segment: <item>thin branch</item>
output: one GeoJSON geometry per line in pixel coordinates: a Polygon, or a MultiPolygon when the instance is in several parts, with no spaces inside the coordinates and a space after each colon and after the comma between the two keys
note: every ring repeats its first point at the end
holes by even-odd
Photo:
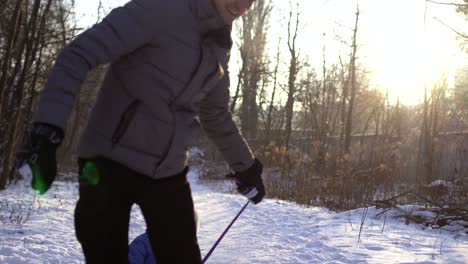
{"type": "Polygon", "coordinates": [[[440,23],[455,33],[459,36],[462,37],[466,39],[468,39],[468,35],[464,33],[460,32],[453,28],[448,25],[442,21],[438,18],[437,17],[433,17],[433,19],[437,20],[440,23]]]}
{"type": "Polygon", "coordinates": [[[443,5],[447,5],[461,7],[468,7],[468,4],[459,4],[455,3],[439,2],[430,0],[426,0],[426,2],[429,2],[434,4],[443,5]]]}
{"type": "Polygon", "coordinates": [[[106,12],[104,11],[104,7],[101,0],[99,0],[98,5],[97,11],[97,15],[95,24],[99,23],[101,20],[101,13],[102,13],[106,12]]]}

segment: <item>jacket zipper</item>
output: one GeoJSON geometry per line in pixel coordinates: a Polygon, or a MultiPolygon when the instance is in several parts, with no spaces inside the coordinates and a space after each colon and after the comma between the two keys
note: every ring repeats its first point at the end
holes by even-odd
{"type": "Polygon", "coordinates": [[[135,114],[139,104],[139,100],[133,100],[127,107],[121,116],[118,124],[112,136],[112,147],[114,147],[120,140],[127,130],[135,114]]]}

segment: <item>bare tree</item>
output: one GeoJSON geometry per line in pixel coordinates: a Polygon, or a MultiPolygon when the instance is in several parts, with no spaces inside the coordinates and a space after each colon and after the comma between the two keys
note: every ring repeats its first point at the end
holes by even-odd
{"type": "Polygon", "coordinates": [[[350,87],[349,92],[349,104],[346,112],[346,116],[344,138],[344,153],[349,155],[351,142],[351,137],[353,122],[353,114],[355,101],[357,92],[356,71],[357,49],[358,51],[357,44],[357,37],[360,11],[359,10],[359,4],[357,4],[355,16],[355,23],[353,31],[352,43],[351,50],[349,68],[349,81],[348,83],[350,87]]]}
{"type": "Polygon", "coordinates": [[[67,30],[69,25],[62,25],[66,28],[56,27],[54,23],[58,21],[60,10],[65,9],[64,5],[53,6],[53,0],[21,0],[12,5],[6,5],[13,8],[1,10],[3,14],[10,17],[9,21],[11,26],[7,38],[7,44],[2,51],[1,62],[2,67],[0,79],[0,174],[0,189],[4,187],[8,180],[13,178],[14,174],[13,165],[14,155],[23,135],[18,132],[23,130],[29,122],[31,116],[30,112],[33,108],[37,85],[45,82],[46,71],[52,63],[52,58],[51,50],[57,50],[60,42],[55,42],[53,36],[62,35],[59,30],[67,30]],[[52,7],[61,9],[53,9],[52,7]]]}
{"type": "Polygon", "coordinates": [[[429,94],[425,90],[423,116],[420,151],[423,162],[423,172],[421,180],[422,183],[428,183],[432,180],[433,174],[435,144],[435,142],[439,133],[440,111],[447,88],[447,82],[444,78],[439,84],[436,84],[429,94]]]}
{"type": "MultiPolygon", "coordinates": [[[[269,19],[272,8],[271,2],[267,0],[258,0],[252,10],[242,17],[242,30],[240,34],[240,51],[242,63],[239,75],[239,85],[242,89],[242,100],[240,112],[241,128],[244,135],[250,138],[256,138],[257,134],[259,114],[259,108],[257,101],[260,87],[265,85],[264,81],[268,79],[264,77],[267,72],[266,67],[266,58],[265,49],[267,41],[267,30],[269,26],[269,19]]],[[[238,96],[238,92],[236,92],[236,96],[233,101],[233,105],[230,110],[234,110],[234,105],[238,96]]]]}
{"type": "Polygon", "coordinates": [[[289,14],[287,32],[288,38],[287,43],[290,54],[289,70],[288,77],[288,81],[287,100],[285,108],[286,114],[286,121],[284,145],[288,148],[289,143],[291,135],[294,112],[295,95],[298,89],[297,83],[296,82],[299,71],[299,51],[297,47],[297,41],[300,19],[299,5],[300,4],[296,3],[295,17],[292,6],[292,2],[290,2],[290,10],[289,14]]]}
{"type": "Polygon", "coordinates": [[[18,0],[14,6],[13,13],[9,22],[10,27],[8,33],[6,37],[6,49],[2,57],[2,64],[0,80],[0,116],[1,114],[1,109],[3,109],[4,102],[4,98],[6,93],[6,89],[8,74],[9,69],[12,63],[13,52],[13,48],[15,44],[17,38],[18,32],[20,29],[20,20],[23,2],[23,0],[18,0]]]}
{"type": "Polygon", "coordinates": [[[278,83],[278,72],[280,61],[280,49],[281,37],[278,41],[278,44],[276,56],[276,60],[275,67],[273,71],[273,88],[271,94],[270,102],[267,110],[267,114],[265,130],[265,141],[268,142],[271,140],[271,134],[273,118],[273,113],[275,97],[277,89],[278,83]]]}

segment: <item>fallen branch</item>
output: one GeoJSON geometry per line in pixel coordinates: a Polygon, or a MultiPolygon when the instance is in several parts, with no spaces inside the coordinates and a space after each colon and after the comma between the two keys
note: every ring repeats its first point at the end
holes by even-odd
{"type": "Polygon", "coordinates": [[[455,221],[464,221],[468,223],[468,207],[464,207],[460,208],[455,205],[451,204],[446,204],[444,205],[434,201],[425,196],[413,191],[414,190],[410,190],[405,192],[384,200],[378,200],[374,201],[376,208],[384,208],[385,210],[376,215],[379,216],[387,212],[392,209],[394,209],[402,214],[408,222],[412,222],[420,224],[425,222],[428,225],[441,227],[450,224],[455,221]],[[399,207],[397,204],[397,199],[408,195],[412,195],[422,200],[430,206],[424,210],[426,210],[435,214],[436,216],[432,219],[425,219],[418,215],[412,215],[399,207]]]}

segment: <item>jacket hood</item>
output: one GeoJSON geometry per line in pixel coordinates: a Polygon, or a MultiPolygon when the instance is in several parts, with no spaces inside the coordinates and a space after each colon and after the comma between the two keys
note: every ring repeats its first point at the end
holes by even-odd
{"type": "Polygon", "coordinates": [[[203,34],[213,30],[219,29],[224,27],[228,25],[219,14],[214,5],[213,0],[191,0],[191,8],[194,14],[198,21],[197,29],[203,34]]]}

